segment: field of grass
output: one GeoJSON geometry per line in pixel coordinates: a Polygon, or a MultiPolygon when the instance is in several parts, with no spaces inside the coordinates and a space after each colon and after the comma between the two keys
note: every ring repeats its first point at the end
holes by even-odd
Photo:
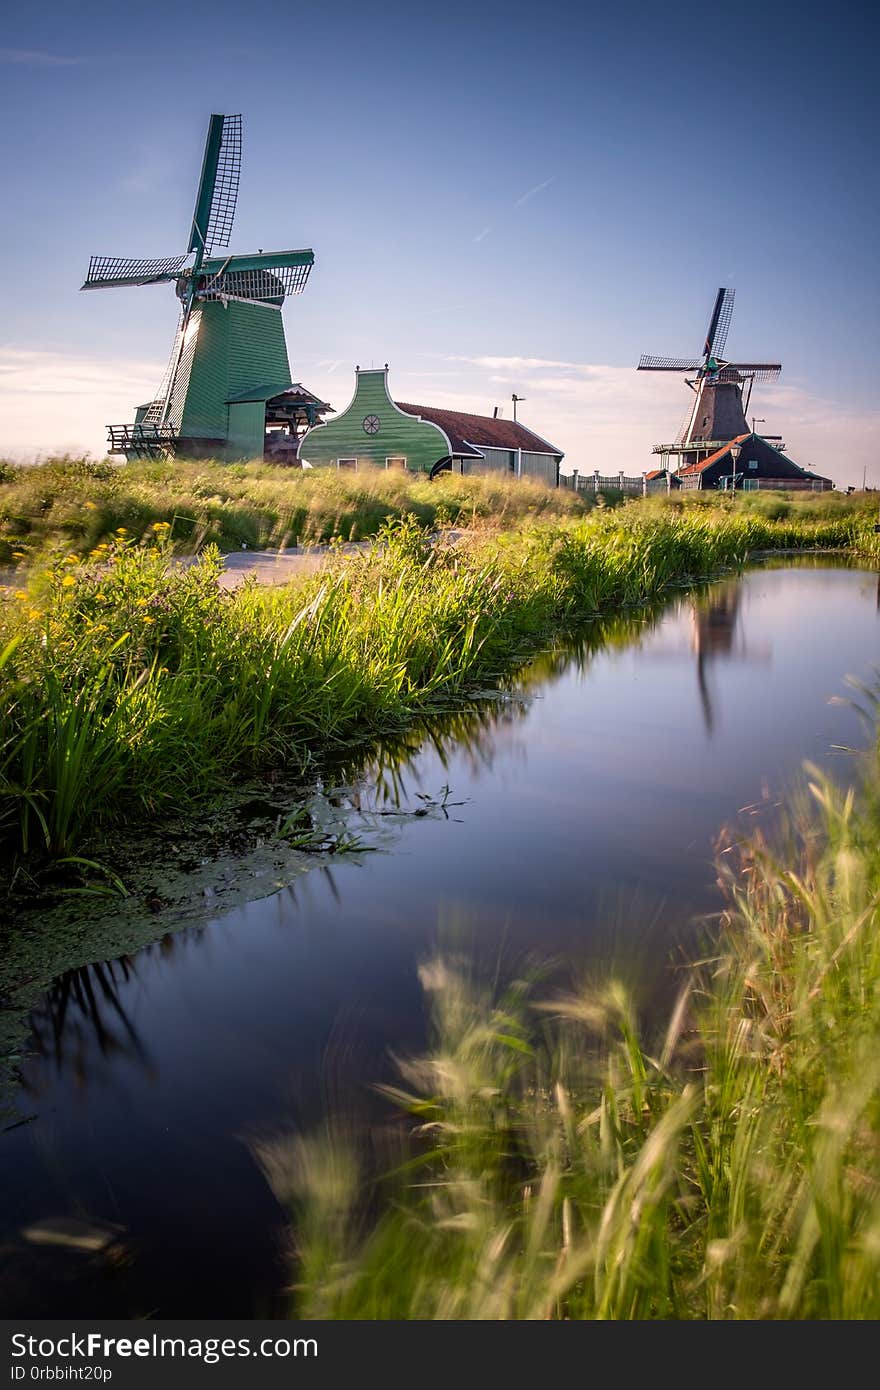
{"type": "MultiPolygon", "coordinates": [[[[110,541],[121,526],[135,542],[149,535],[156,522],[168,522],[174,550],[191,553],[213,543],[223,550],[274,548],[373,537],[387,520],[413,516],[422,526],[511,528],[535,519],[558,520],[585,516],[596,498],[525,481],[515,485],[505,478],[443,476],[432,484],[420,475],[289,470],[261,463],[235,465],[201,462],[112,464],[62,458],[28,467],[0,463],[0,567],[22,565],[29,568],[73,552],[83,558],[100,543],[110,541]]],[[[733,501],[713,493],[671,493],[634,504],[658,518],[727,506],[763,520],[812,522],[864,518],[877,511],[877,501],[867,494],[847,499],[843,494],[741,494],[733,501]]],[[[620,503],[619,494],[608,493],[606,503],[620,503]]]]}
{"type": "Polygon", "coordinates": [[[434,1018],[434,1041],[427,1055],[401,1064],[401,1086],[385,1093],[412,1130],[385,1135],[385,1172],[375,1177],[376,1152],[345,1133],[344,1117],[330,1116],[322,1133],[255,1145],[255,1154],[276,1194],[292,1212],[292,1316],[329,1319],[877,1319],[880,1308],[880,745],[874,743],[859,796],[811,775],[811,806],[794,813],[776,853],[758,838],[719,862],[728,902],[712,954],[684,971],[680,995],[664,1032],[645,1038],[626,990],[613,979],[582,985],[563,997],[546,998],[524,978],[492,987],[455,954],[427,961],[420,975],[434,1018]]]}
{"type": "Polygon", "coordinates": [[[281,589],[243,588],[230,594],[217,586],[218,558],[209,550],[188,570],[169,567],[170,522],[155,522],[139,543],[123,529],[82,558],[76,550],[27,576],[0,601],[0,844],[5,877],[23,882],[40,863],[88,853],[113,864],[108,832],[202,802],[236,775],[278,767],[306,772],[330,752],[399,728],[420,712],[458,697],[508,668],[556,628],[620,607],[655,599],[668,584],[739,564],[755,549],[843,545],[877,557],[878,537],[860,514],[851,510],[810,522],[794,517],[770,522],[747,510],[688,508],[684,512],[595,508],[585,519],[540,520],[507,531],[474,531],[456,546],[431,545],[413,516],[387,525],[370,553],[338,558],[330,569],[281,589]]]}
{"type": "Polygon", "coordinates": [[[411,516],[424,526],[514,525],[536,516],[551,518],[582,515],[588,506],[570,492],[528,482],[513,489],[505,479],[445,477],[432,485],[424,476],[381,472],[359,473],[284,469],[261,463],[235,465],[201,462],[110,464],[66,459],[26,468],[0,464],[0,566],[18,562],[29,564],[72,552],[83,556],[122,527],[136,541],[148,535],[155,522],[169,522],[175,550],[192,552],[212,543],[225,550],[272,548],[372,537],[387,520],[411,516]]]}
{"type": "MultiPolygon", "coordinates": [[[[880,1315],[880,850],[880,766],[875,745],[861,794],[839,792],[815,776],[812,814],[799,816],[776,852],[758,841],[722,861],[730,903],[715,947],[685,975],[679,1002],[663,1035],[645,1037],[627,993],[612,979],[548,1000],[528,980],[490,987],[452,954],[425,964],[422,981],[434,1008],[435,1047],[406,1065],[391,1102],[414,1118],[416,1132],[379,1175],[329,1118],[324,1134],[261,1146],[257,1154],[276,1192],[294,1211],[296,1316],[376,1318],[874,1318],[880,1315]]],[[[109,470],[67,462],[3,475],[1,525],[15,575],[0,601],[0,882],[13,902],[52,864],[89,876],[92,857],[112,871],[118,834],[206,803],[239,775],[318,770],[326,756],[395,732],[509,670],[555,631],[656,600],[671,586],[740,565],[755,551],[840,547],[880,564],[873,499],[672,497],[588,511],[568,494],[472,479],[429,484],[380,475],[364,480],[187,465],[192,473],[109,470]],[[220,590],[214,539],[256,545],[375,533],[379,544],[282,588],[220,590]],[[426,527],[469,524],[458,544],[431,543],[426,527]],[[188,570],[172,565],[174,546],[204,548],[188,570]],[[198,469],[206,487],[230,489],[197,498],[198,469]]]]}

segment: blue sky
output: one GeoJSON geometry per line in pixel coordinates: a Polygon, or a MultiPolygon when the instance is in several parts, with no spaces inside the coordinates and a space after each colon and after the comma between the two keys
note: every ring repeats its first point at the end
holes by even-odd
{"type": "Polygon", "coordinates": [[[88,0],[75,6],[36,2],[9,14],[0,45],[3,313],[0,323],[0,452],[82,447],[101,455],[104,423],[123,420],[155,389],[170,347],[176,307],[170,286],[79,294],[90,253],[166,256],[185,249],[209,113],[243,113],[243,170],[233,250],[314,246],[317,261],[306,293],[284,308],[293,374],[341,409],[351,396],[354,364],[389,363],[396,398],[486,412],[524,395],[519,417],[566,449],[568,468],[650,468],[650,444],[673,437],[690,395],[679,378],[635,374],[639,353],[699,354],[715,291],[722,283],[738,290],[728,351],[783,360],[780,384],[756,389],[752,411],[787,440],[792,457],[845,483],[880,485],[880,425],[873,352],[878,304],[877,13],[864,4],[611,5],[450,0],[446,5],[325,3],[153,4],[142,13],[88,0]]]}

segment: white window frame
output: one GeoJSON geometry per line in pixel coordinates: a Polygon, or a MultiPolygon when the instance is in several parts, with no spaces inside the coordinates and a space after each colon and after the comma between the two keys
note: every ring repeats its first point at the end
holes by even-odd
{"type": "Polygon", "coordinates": [[[338,472],[343,468],[358,472],[358,461],[357,457],[343,457],[336,460],[338,472]]]}
{"type": "Polygon", "coordinates": [[[386,456],[385,461],[386,470],[390,468],[391,464],[402,464],[403,468],[403,471],[408,471],[408,467],[407,456],[386,456]]]}

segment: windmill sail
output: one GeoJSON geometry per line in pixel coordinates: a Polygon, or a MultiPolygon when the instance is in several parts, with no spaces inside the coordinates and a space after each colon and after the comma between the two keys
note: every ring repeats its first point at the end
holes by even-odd
{"type": "Polygon", "coordinates": [[[285,297],[301,293],[305,288],[314,260],[314,254],[311,248],[246,256],[236,256],[202,262],[201,272],[206,278],[196,292],[196,298],[202,300],[229,298],[280,305],[285,297]]]}
{"type": "Polygon", "coordinates": [[[642,355],[636,370],[673,371],[677,372],[698,370],[702,364],[701,360],[672,358],[647,355],[642,355]]]}
{"type": "Polygon", "coordinates": [[[728,379],[747,376],[755,380],[765,382],[776,380],[779,376],[782,368],[780,363],[746,363],[732,362],[725,364],[720,376],[722,380],[726,380],[725,372],[733,373],[737,376],[728,379]]]}
{"type": "Polygon", "coordinates": [[[106,287],[137,286],[175,280],[188,257],[184,254],[175,257],[160,259],[131,259],[103,256],[93,256],[90,260],[87,276],[82,289],[106,287]]]}
{"type": "Polygon", "coordinates": [[[189,241],[189,251],[209,255],[214,246],[228,247],[237,201],[241,161],[241,115],[211,115],[189,241]]]}
{"type": "Polygon", "coordinates": [[[733,310],[735,290],[731,288],[719,288],[711,317],[704,347],[705,358],[713,357],[717,358],[723,355],[733,310]]]}

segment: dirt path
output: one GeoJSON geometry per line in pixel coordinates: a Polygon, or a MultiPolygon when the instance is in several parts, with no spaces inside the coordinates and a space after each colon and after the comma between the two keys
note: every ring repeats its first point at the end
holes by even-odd
{"type": "MultiPolygon", "coordinates": [[[[228,589],[238,588],[249,576],[255,576],[260,584],[275,585],[285,583],[299,574],[312,572],[320,568],[331,554],[343,554],[356,553],[369,547],[369,541],[338,546],[318,545],[307,547],[291,547],[281,551],[267,550],[261,551],[239,550],[222,555],[224,569],[219,580],[221,587],[228,589]]],[[[187,566],[195,562],[197,556],[181,557],[178,563],[187,566]]]]}
{"type": "MultiPolygon", "coordinates": [[[[282,584],[299,574],[312,572],[322,567],[329,555],[354,554],[368,550],[375,541],[368,539],[363,541],[346,543],[340,546],[320,545],[288,548],[282,551],[237,551],[222,555],[224,567],[219,582],[223,588],[234,589],[250,576],[255,576],[261,584],[282,584]]],[[[462,530],[450,530],[442,533],[434,533],[431,538],[435,542],[441,534],[447,544],[456,544],[463,534],[462,530]]],[[[197,556],[181,558],[180,564],[192,564],[197,556]]]]}

